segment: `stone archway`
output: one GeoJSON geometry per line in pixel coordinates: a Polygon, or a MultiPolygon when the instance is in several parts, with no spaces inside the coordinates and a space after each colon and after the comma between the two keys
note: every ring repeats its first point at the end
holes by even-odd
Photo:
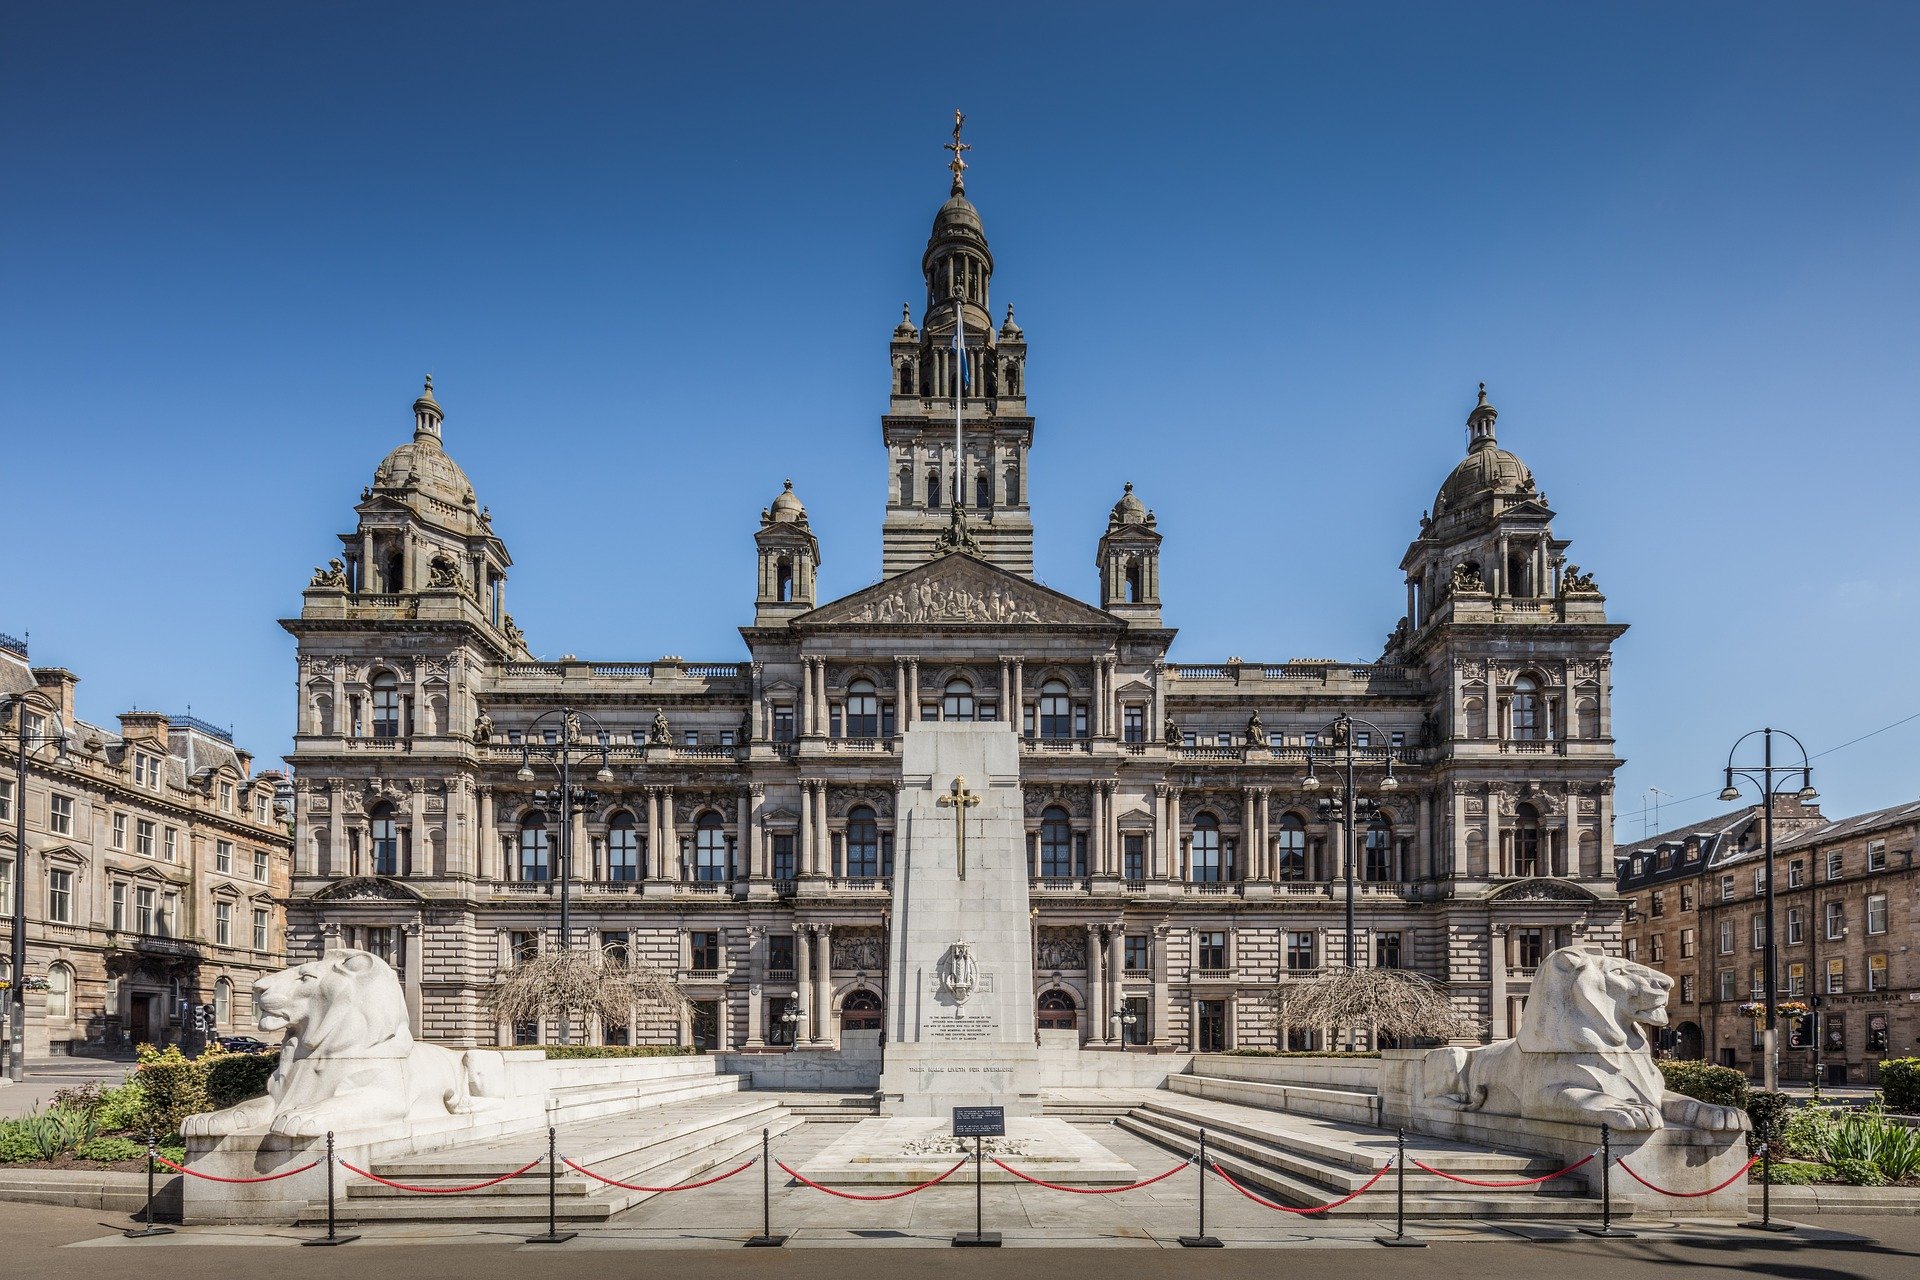
{"type": "Polygon", "coordinates": [[[1053,988],[1040,994],[1037,1003],[1037,1025],[1040,1030],[1074,1030],[1077,1026],[1077,1006],[1071,993],[1058,988],[1053,988]]]}
{"type": "Polygon", "coordinates": [[[849,993],[842,1001],[840,1012],[840,1023],[842,1032],[851,1031],[880,1030],[883,1025],[883,1000],[877,993],[866,989],[860,989],[849,993]]]}
{"type": "Polygon", "coordinates": [[[1705,1056],[1704,1036],[1701,1028],[1696,1022],[1688,1021],[1675,1026],[1672,1052],[1674,1059],[1685,1060],[1702,1060],[1705,1056]]]}

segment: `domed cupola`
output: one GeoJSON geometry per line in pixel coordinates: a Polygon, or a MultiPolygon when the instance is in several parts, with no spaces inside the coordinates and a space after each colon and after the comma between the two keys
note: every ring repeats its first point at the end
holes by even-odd
{"type": "Polygon", "coordinates": [[[1491,495],[1533,495],[1535,487],[1531,471],[1516,455],[1498,446],[1495,433],[1498,411],[1488,400],[1485,384],[1481,382],[1478,403],[1468,417],[1469,446],[1467,455],[1454,469],[1442,486],[1435,500],[1433,513],[1435,520],[1475,504],[1491,495]]]}
{"type": "Polygon", "coordinates": [[[460,525],[460,532],[469,532],[476,508],[475,492],[467,476],[443,449],[441,429],[444,415],[433,395],[432,378],[428,375],[422,395],[414,402],[415,426],[412,440],[391,451],[377,466],[372,488],[377,492],[397,497],[424,517],[439,523],[460,525]]]}
{"type": "Polygon", "coordinates": [[[1127,619],[1133,626],[1160,627],[1159,558],[1162,537],[1157,528],[1157,519],[1127,482],[1120,499],[1111,508],[1108,527],[1096,550],[1096,566],[1100,572],[1102,608],[1127,619]]]}
{"type": "Polygon", "coordinates": [[[965,196],[963,153],[972,148],[960,140],[965,116],[956,110],[953,141],[945,146],[952,152],[950,196],[936,214],[921,266],[927,287],[926,307],[922,329],[951,339],[957,312],[962,312],[967,333],[992,337],[988,290],[994,265],[979,212],[965,196]]]}
{"type": "Polygon", "coordinates": [[[758,554],[758,588],[756,597],[755,626],[782,625],[786,620],[813,609],[816,599],[816,574],[820,561],[819,542],[811,531],[805,507],[793,490],[792,480],[786,481],[782,490],[761,514],[761,524],[755,538],[758,554]]]}

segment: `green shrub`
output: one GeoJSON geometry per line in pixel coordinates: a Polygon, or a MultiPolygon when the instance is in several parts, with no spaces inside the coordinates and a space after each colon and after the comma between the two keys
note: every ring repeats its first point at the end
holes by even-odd
{"type": "Polygon", "coordinates": [[[100,1132],[109,1134],[140,1131],[149,1103],[137,1075],[130,1075],[123,1083],[103,1091],[96,1112],[97,1126],[100,1132]]]}
{"type": "Polygon", "coordinates": [[[23,1163],[41,1159],[37,1143],[29,1136],[19,1119],[0,1121],[0,1163],[23,1163]]]}
{"type": "Polygon", "coordinates": [[[78,1148],[75,1154],[81,1158],[103,1162],[116,1162],[136,1158],[144,1154],[145,1145],[125,1138],[113,1137],[99,1137],[78,1148]]]}
{"type": "Polygon", "coordinates": [[[1771,1185],[1805,1185],[1823,1180],[1832,1174],[1830,1167],[1824,1163],[1801,1161],[1781,1161],[1770,1164],[1771,1185]]]}
{"type": "Polygon", "coordinates": [[[1887,1180],[1871,1160],[1848,1158],[1838,1158],[1832,1162],[1833,1171],[1844,1183],[1855,1186],[1874,1187],[1886,1185],[1887,1180]]]}
{"type": "Polygon", "coordinates": [[[631,1058],[698,1056],[702,1051],[691,1046],[664,1045],[612,1046],[574,1045],[552,1045],[543,1047],[545,1057],[550,1060],[631,1058]]]}
{"type": "Polygon", "coordinates": [[[176,1045],[159,1051],[147,1044],[139,1048],[137,1071],[146,1105],[138,1120],[138,1128],[163,1135],[177,1133],[182,1121],[188,1116],[209,1110],[205,1085],[206,1061],[187,1059],[176,1045]]]}
{"type": "Polygon", "coordinates": [[[1910,1113],[1920,1112],[1920,1056],[1897,1059],[1886,1059],[1880,1064],[1882,1092],[1886,1106],[1892,1110],[1910,1113]]]}
{"type": "Polygon", "coordinates": [[[266,1053],[250,1054],[229,1054],[207,1059],[204,1090],[209,1106],[214,1109],[222,1109],[261,1095],[266,1091],[268,1079],[279,1064],[278,1055],[266,1053]]]}
{"type": "Polygon", "coordinates": [[[1831,1144],[1836,1131],[1845,1118],[1845,1112],[1817,1101],[1793,1109],[1787,1116],[1782,1127],[1781,1144],[1776,1154],[1823,1162],[1831,1158],[1831,1144]]]}
{"type": "Polygon", "coordinates": [[[1697,1061],[1680,1061],[1664,1060],[1656,1063],[1662,1073],[1666,1090],[1712,1104],[1740,1108],[1746,1107],[1749,1091],[1747,1078],[1738,1070],[1697,1061]]]}
{"type": "Polygon", "coordinates": [[[1775,1153],[1784,1151],[1783,1132],[1787,1118],[1792,1108],[1792,1099],[1786,1093],[1751,1090],[1748,1094],[1745,1107],[1751,1123],[1751,1130],[1748,1136],[1750,1154],[1758,1149],[1763,1142],[1775,1153]]]}

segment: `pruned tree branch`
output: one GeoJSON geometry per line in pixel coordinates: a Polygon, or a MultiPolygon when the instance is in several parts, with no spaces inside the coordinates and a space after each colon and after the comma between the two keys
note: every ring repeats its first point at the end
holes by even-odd
{"type": "Polygon", "coordinates": [[[1368,1027],[1399,1040],[1422,1038],[1446,1039],[1480,1035],[1480,1024],[1460,1013],[1451,1002],[1447,989],[1433,979],[1407,970],[1383,968],[1363,969],[1332,968],[1311,979],[1280,984],[1269,999],[1274,1023],[1282,1029],[1368,1027]]]}
{"type": "Polygon", "coordinates": [[[611,1025],[627,1025],[636,1005],[678,1011],[687,1004],[687,997],[667,974],[643,962],[620,963],[590,948],[546,951],[501,976],[484,999],[496,1017],[509,1022],[532,1020],[549,1013],[595,1013],[611,1025]]]}

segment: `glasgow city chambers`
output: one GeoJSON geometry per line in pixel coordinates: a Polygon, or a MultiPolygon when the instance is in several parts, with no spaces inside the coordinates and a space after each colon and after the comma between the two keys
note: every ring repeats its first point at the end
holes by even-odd
{"type": "Polygon", "coordinates": [[[1086,600],[1034,581],[1027,337],[989,304],[994,261],[956,151],[951,197],[937,211],[922,261],[925,306],[892,329],[874,478],[884,490],[882,580],[839,600],[817,598],[823,549],[791,484],[760,515],[744,660],[536,660],[505,602],[510,553],[446,442],[432,383],[413,405],[413,434],[379,462],[337,556],[316,572],[288,629],[297,639],[296,827],[288,954],[351,944],[381,953],[401,974],[418,1034],[453,1045],[550,1042],[562,1027],[496,1022],[486,992],[521,959],[567,942],[667,972],[689,998],[684,1010],[576,1019],[570,1040],[770,1051],[837,1045],[843,1032],[882,1026],[890,900],[902,790],[902,739],[915,721],[999,721],[1017,738],[1031,888],[1036,1023],[1114,1052],[1326,1047],[1323,1032],[1275,1027],[1271,997],[1281,985],[1340,965],[1404,967],[1441,980],[1489,1038],[1511,1034],[1542,956],[1575,940],[1618,945],[1621,905],[1613,887],[1610,645],[1621,634],[1591,576],[1572,564],[1529,467],[1496,442],[1496,411],[1483,390],[1466,418],[1467,449],[1412,532],[1384,651],[1373,660],[1166,660],[1175,632],[1161,614],[1160,523],[1128,483],[1096,530],[1086,600]]]}

